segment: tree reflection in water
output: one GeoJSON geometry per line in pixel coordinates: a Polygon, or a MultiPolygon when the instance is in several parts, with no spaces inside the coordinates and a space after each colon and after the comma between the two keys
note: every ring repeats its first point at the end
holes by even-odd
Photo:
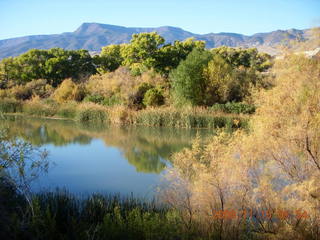
{"type": "Polygon", "coordinates": [[[131,127],[110,126],[93,124],[82,124],[72,121],[17,117],[6,117],[8,118],[0,122],[0,127],[9,129],[8,134],[11,138],[19,138],[29,142],[34,146],[39,146],[49,144],[56,146],[65,146],[71,144],[79,144],[83,145],[90,144],[93,139],[102,139],[107,146],[115,147],[120,150],[129,163],[135,167],[137,172],[152,173],[159,173],[163,171],[171,155],[185,147],[190,146],[198,131],[203,138],[213,134],[208,130],[173,129],[167,128],[155,128],[139,126],[131,127]]]}

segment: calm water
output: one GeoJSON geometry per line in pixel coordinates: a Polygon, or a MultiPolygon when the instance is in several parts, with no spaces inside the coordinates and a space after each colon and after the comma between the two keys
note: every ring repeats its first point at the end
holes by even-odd
{"type": "Polygon", "coordinates": [[[47,150],[49,154],[50,167],[48,173],[43,173],[32,184],[32,191],[51,190],[58,188],[66,188],[69,192],[87,194],[92,192],[130,194],[143,197],[149,197],[153,195],[167,166],[170,166],[170,158],[172,154],[190,145],[198,132],[201,137],[205,138],[213,133],[212,130],[197,130],[139,127],[127,127],[88,125],[79,124],[72,121],[56,120],[48,120],[20,117],[11,117],[0,121],[0,128],[6,128],[11,137],[18,137],[47,150]]]}

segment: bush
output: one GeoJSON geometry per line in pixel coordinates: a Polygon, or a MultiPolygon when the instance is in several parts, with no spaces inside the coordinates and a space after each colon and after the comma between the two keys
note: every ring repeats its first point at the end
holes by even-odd
{"type": "Polygon", "coordinates": [[[58,102],[64,102],[72,100],[77,101],[82,101],[85,96],[85,89],[83,86],[75,84],[71,79],[65,79],[61,84],[55,91],[53,95],[54,99],[58,102]]]}
{"type": "Polygon", "coordinates": [[[129,97],[128,102],[128,107],[133,109],[137,109],[137,110],[141,109],[145,107],[143,103],[144,96],[145,94],[148,90],[153,88],[153,86],[151,84],[147,83],[143,82],[145,83],[141,83],[137,88],[134,94],[129,97]]]}
{"type": "Polygon", "coordinates": [[[99,104],[103,102],[106,99],[103,96],[99,95],[88,95],[82,100],[85,102],[91,102],[99,104]]]}
{"type": "Polygon", "coordinates": [[[32,89],[25,87],[27,86],[20,85],[18,86],[16,86],[10,89],[11,94],[15,99],[22,100],[26,100],[31,98],[32,96],[32,89]]]}
{"type": "Polygon", "coordinates": [[[104,99],[102,103],[103,105],[107,106],[111,106],[120,105],[122,102],[120,97],[116,95],[112,95],[111,97],[107,98],[104,99]]]}
{"type": "Polygon", "coordinates": [[[14,87],[10,89],[11,95],[15,98],[19,100],[27,100],[32,98],[32,96],[38,96],[41,98],[45,98],[50,96],[53,92],[53,88],[51,85],[47,84],[46,80],[42,79],[38,79],[40,80],[34,80],[30,82],[29,82],[25,85],[19,85],[14,87]]]}
{"type": "Polygon", "coordinates": [[[92,103],[85,103],[87,104],[82,104],[78,106],[76,113],[75,119],[78,121],[83,122],[93,121],[100,122],[106,122],[108,118],[106,109],[105,108],[105,107],[92,103]]]}
{"type": "Polygon", "coordinates": [[[240,114],[252,114],[254,113],[256,108],[255,107],[254,105],[247,104],[243,103],[229,102],[225,104],[214,104],[211,108],[212,111],[219,111],[227,113],[240,114]]]}
{"type": "Polygon", "coordinates": [[[0,112],[3,113],[11,113],[20,112],[22,109],[22,103],[20,101],[13,99],[4,99],[0,100],[0,112]]]}
{"type": "Polygon", "coordinates": [[[161,91],[162,90],[160,90],[156,88],[151,88],[153,89],[150,89],[145,93],[143,101],[143,104],[147,106],[151,106],[155,107],[156,106],[160,106],[164,104],[164,97],[161,91]]]}

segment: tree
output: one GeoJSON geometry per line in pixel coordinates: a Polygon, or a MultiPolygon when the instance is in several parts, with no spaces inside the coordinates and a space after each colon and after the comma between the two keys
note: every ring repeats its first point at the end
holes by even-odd
{"type": "Polygon", "coordinates": [[[122,45],[124,46],[121,50],[121,54],[124,60],[123,63],[128,66],[132,68],[133,67],[138,71],[144,67],[148,69],[154,67],[155,65],[160,46],[165,42],[164,38],[159,35],[155,32],[151,33],[147,33],[133,34],[131,39],[130,44],[122,45]]]}
{"type": "Polygon", "coordinates": [[[42,79],[46,79],[50,85],[56,86],[60,84],[62,80],[69,77],[77,80],[84,76],[95,74],[96,70],[91,57],[87,50],[66,50],[59,48],[53,48],[49,50],[41,50],[33,49],[17,57],[5,59],[2,60],[0,65],[1,79],[2,84],[5,84],[10,81],[15,85],[24,84],[33,80],[42,79]]]}
{"type": "Polygon", "coordinates": [[[102,50],[100,56],[95,59],[98,59],[98,63],[99,69],[98,67],[99,72],[103,73],[110,72],[114,71],[120,67],[123,61],[123,59],[121,55],[121,47],[122,49],[124,45],[110,45],[102,48],[102,50]]]}
{"type": "Polygon", "coordinates": [[[266,70],[271,67],[271,56],[265,53],[259,53],[256,48],[243,49],[239,48],[234,48],[223,46],[221,47],[212,49],[211,51],[214,55],[218,55],[224,59],[227,62],[235,67],[240,67],[250,68],[261,72],[266,70]]]}
{"type": "Polygon", "coordinates": [[[246,232],[249,227],[257,238],[268,239],[272,235],[272,239],[318,239],[320,227],[320,150],[320,83],[319,79],[320,71],[320,59],[308,59],[302,56],[293,55],[281,60],[277,60],[271,71],[276,76],[274,80],[275,85],[272,89],[259,91],[254,97],[258,110],[250,119],[250,131],[239,131],[229,134],[224,131],[220,131],[204,146],[197,141],[193,145],[191,149],[186,149],[172,157],[174,166],[168,173],[170,179],[175,179],[172,183],[168,184],[173,192],[166,191],[167,200],[179,209],[186,209],[184,214],[194,215],[192,222],[206,226],[203,231],[212,236],[212,230],[218,239],[235,239],[239,237],[239,232],[246,232]],[[245,210],[244,214],[247,220],[243,221],[236,217],[231,219],[212,217],[213,212],[218,210],[226,213],[226,209],[245,210]],[[179,192],[179,200],[188,197],[188,201],[171,202],[179,192]],[[290,213],[287,217],[280,210],[285,210],[290,213]],[[261,208],[269,213],[262,213],[261,208]],[[187,189],[183,195],[181,190],[187,189]],[[245,209],[251,209],[251,213],[245,209]]]}
{"type": "Polygon", "coordinates": [[[180,104],[187,103],[193,105],[204,105],[204,98],[206,91],[206,80],[204,76],[203,71],[212,57],[211,53],[205,50],[194,49],[187,57],[186,60],[182,61],[176,69],[171,72],[170,78],[172,82],[173,91],[173,95],[176,103],[180,104]]]}
{"type": "Polygon", "coordinates": [[[223,103],[231,100],[229,94],[230,95],[231,88],[234,82],[236,81],[234,72],[233,67],[229,64],[221,57],[216,55],[208,64],[208,65],[204,70],[204,74],[206,89],[205,93],[203,96],[205,105],[210,106],[215,103],[223,103]]]}
{"type": "Polygon", "coordinates": [[[159,72],[164,76],[168,76],[169,72],[178,67],[179,63],[183,60],[185,60],[189,53],[191,53],[193,49],[204,50],[205,46],[205,42],[203,41],[197,41],[196,42],[194,38],[189,38],[184,41],[176,41],[172,44],[167,44],[160,48],[159,54],[157,55],[157,59],[155,67],[155,70],[159,72]]]}

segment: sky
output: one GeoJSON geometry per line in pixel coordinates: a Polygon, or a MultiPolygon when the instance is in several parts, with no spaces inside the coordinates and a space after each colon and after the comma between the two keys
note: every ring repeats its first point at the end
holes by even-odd
{"type": "Polygon", "coordinates": [[[320,0],[163,0],[159,1],[145,0],[91,0],[87,1],[81,0],[0,0],[0,39],[4,39],[28,35],[51,34],[75,31],[83,22],[94,22],[131,27],[148,27],[171,26],[179,27],[191,32],[201,34],[215,32],[232,32],[250,35],[259,32],[267,32],[282,29],[304,29],[320,25],[320,0]]]}

